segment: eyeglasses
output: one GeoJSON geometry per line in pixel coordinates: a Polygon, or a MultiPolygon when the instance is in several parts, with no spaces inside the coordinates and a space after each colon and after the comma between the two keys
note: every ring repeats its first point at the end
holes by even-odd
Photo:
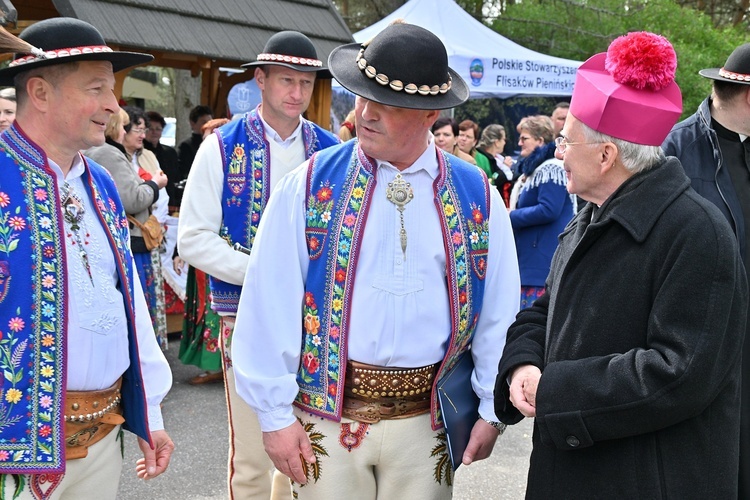
{"type": "Polygon", "coordinates": [[[566,138],[561,136],[556,138],[554,142],[557,150],[561,153],[565,153],[567,147],[572,145],[587,144],[603,144],[600,142],[571,142],[566,138]]]}
{"type": "Polygon", "coordinates": [[[131,128],[129,132],[131,132],[135,134],[136,135],[145,135],[146,128],[131,128]]]}
{"type": "Polygon", "coordinates": [[[519,137],[519,141],[521,142],[525,142],[525,141],[534,139],[533,137],[529,136],[523,136],[523,135],[519,137]]]}

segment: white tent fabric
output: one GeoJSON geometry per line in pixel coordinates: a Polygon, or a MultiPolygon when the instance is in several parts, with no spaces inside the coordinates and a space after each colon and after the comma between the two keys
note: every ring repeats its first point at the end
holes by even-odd
{"type": "Polygon", "coordinates": [[[458,72],[470,87],[471,98],[506,98],[516,96],[572,96],[576,70],[581,62],[550,56],[533,51],[515,43],[490,29],[475,19],[452,0],[411,0],[382,20],[354,34],[354,39],[360,43],[371,39],[396,19],[402,18],[408,23],[423,27],[438,36],[446,47],[451,68],[458,72]]]}

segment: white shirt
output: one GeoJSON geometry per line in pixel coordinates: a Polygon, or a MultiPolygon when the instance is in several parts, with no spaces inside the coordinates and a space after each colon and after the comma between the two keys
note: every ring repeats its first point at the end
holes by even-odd
{"type": "MultiPolygon", "coordinates": [[[[202,143],[197,152],[188,177],[180,209],[178,232],[178,250],[181,258],[200,270],[225,282],[240,286],[244,280],[248,259],[246,254],[233,250],[219,234],[223,219],[222,210],[222,203],[224,184],[224,168],[221,150],[217,136],[211,133],[202,143]]],[[[297,153],[285,161],[279,161],[271,151],[270,189],[274,187],[284,175],[296,167],[305,160],[304,146],[301,140],[301,123],[288,139],[283,142],[278,133],[263,120],[266,138],[271,144],[272,150],[277,147],[283,149],[294,147],[297,153]]]]}
{"type": "MultiPolygon", "coordinates": [[[[127,319],[121,292],[117,287],[119,282],[115,260],[107,241],[107,235],[96,217],[93,204],[88,196],[81,177],[85,167],[79,154],[67,175],[50,159],[50,167],[56,174],[60,185],[66,182],[83,201],[85,211],[79,235],[88,242],[85,247],[92,274],[93,284],[84,265],[69,227],[65,222],[66,265],[68,277],[68,311],[67,389],[77,391],[101,390],[111,387],[129,366],[127,319]]],[[[157,343],[146,303],[134,263],[133,278],[136,330],[141,368],[147,400],[149,426],[151,431],[164,429],[160,404],[171,387],[172,379],[171,370],[157,343]]]]}
{"type": "MultiPolygon", "coordinates": [[[[379,366],[419,367],[443,360],[450,334],[450,313],[445,275],[445,254],[442,229],[434,200],[433,182],[438,174],[435,145],[432,139],[423,155],[401,174],[414,190],[414,199],[405,206],[404,219],[408,240],[405,260],[400,243],[400,218],[396,207],[386,199],[385,188],[398,172],[393,165],[378,161],[377,180],[362,242],[353,289],[348,344],[348,359],[379,366]]],[[[306,162],[282,180],[272,195],[261,222],[245,277],[232,343],[232,356],[238,394],[257,412],[263,432],[278,430],[293,424],[292,403],[298,391],[296,380],[302,340],[302,303],[309,262],[305,236],[305,197],[307,166],[306,162]]],[[[496,420],[493,407],[493,389],[499,360],[504,346],[507,329],[518,311],[520,283],[513,234],[507,213],[497,190],[491,189],[489,256],[483,307],[474,338],[472,351],[476,366],[472,384],[480,400],[480,415],[490,420],[496,420]]]]}

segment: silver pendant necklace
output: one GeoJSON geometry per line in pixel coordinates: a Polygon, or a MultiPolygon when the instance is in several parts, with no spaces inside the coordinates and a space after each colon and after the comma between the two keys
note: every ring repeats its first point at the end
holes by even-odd
{"type": "MultiPolygon", "coordinates": [[[[67,235],[73,238],[73,244],[77,246],[77,252],[88,275],[93,286],[93,278],[87,253],[85,249],[84,242],[80,235],[81,227],[85,212],[85,208],[83,201],[80,197],[67,182],[64,182],[61,190],[61,203],[64,221],[70,226],[70,231],[67,235]]],[[[87,245],[88,241],[85,241],[87,245]]]]}
{"type": "Polygon", "coordinates": [[[404,180],[399,172],[391,183],[390,181],[386,190],[386,196],[388,200],[395,204],[400,215],[400,241],[403,254],[405,259],[407,244],[407,235],[404,223],[404,213],[405,207],[414,197],[413,191],[410,184],[404,180]]]}

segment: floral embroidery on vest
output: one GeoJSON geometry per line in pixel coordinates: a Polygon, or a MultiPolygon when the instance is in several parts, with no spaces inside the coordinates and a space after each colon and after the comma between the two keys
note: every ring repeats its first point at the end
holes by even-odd
{"type": "MultiPolygon", "coordinates": [[[[10,301],[3,303],[2,316],[8,323],[0,324],[0,365],[3,381],[0,391],[0,466],[6,461],[12,470],[44,470],[60,472],[64,466],[61,450],[62,446],[61,405],[64,377],[63,330],[66,302],[63,298],[65,275],[62,240],[58,229],[61,223],[56,212],[51,212],[49,200],[56,200],[57,188],[52,176],[42,171],[33,163],[2,144],[2,154],[24,168],[6,172],[7,187],[0,194],[0,206],[3,210],[1,235],[6,259],[2,263],[5,291],[14,277],[14,294],[4,296],[10,301]],[[31,269],[13,269],[21,260],[11,260],[11,253],[20,249],[21,253],[33,255],[31,269]],[[22,196],[20,192],[12,192],[20,179],[23,192],[32,196],[22,196]]],[[[41,157],[34,155],[41,164],[41,157]]]]}
{"type": "MultiPolygon", "coordinates": [[[[270,146],[265,137],[265,130],[257,108],[240,119],[233,121],[217,129],[216,133],[221,151],[224,171],[224,187],[222,193],[222,224],[218,233],[231,245],[238,243],[247,248],[252,249],[262,215],[271,192],[270,185],[271,169],[270,146]]],[[[236,315],[241,290],[241,286],[227,283],[210,276],[211,296],[211,306],[214,311],[236,315]]],[[[315,151],[334,144],[337,139],[313,123],[302,119],[302,136],[305,152],[305,158],[309,158],[315,151]]]]}
{"type": "MultiPolygon", "coordinates": [[[[245,187],[247,178],[246,173],[247,158],[245,154],[244,145],[240,144],[236,144],[233,149],[227,170],[227,184],[232,193],[236,196],[241,194],[245,187]]],[[[228,203],[240,203],[235,197],[228,199],[228,203]]]]}
{"type": "MultiPolygon", "coordinates": [[[[332,215],[322,235],[319,228],[307,228],[307,239],[310,258],[304,303],[304,323],[302,357],[297,377],[299,389],[295,404],[306,411],[337,421],[341,419],[343,383],[351,297],[355,276],[356,263],[367,213],[375,183],[375,164],[362,153],[355,141],[332,150],[321,151],[311,159],[308,172],[306,208],[310,216],[310,208],[319,202],[317,195],[322,187],[331,187],[332,215]],[[310,248],[311,233],[315,235],[317,248],[310,248]]],[[[484,290],[483,282],[488,244],[489,189],[484,178],[476,168],[462,162],[452,168],[446,155],[438,152],[439,177],[435,184],[435,200],[446,245],[446,273],[451,315],[451,336],[447,351],[434,383],[457,361],[458,357],[470,344],[482,302],[484,290]],[[477,266],[469,265],[469,254],[476,249],[477,266]],[[462,200],[470,210],[461,209],[462,200]],[[476,238],[474,246],[469,243],[476,238]]],[[[434,387],[431,404],[432,426],[437,430],[442,424],[434,387]]]]}
{"type": "MultiPolygon", "coordinates": [[[[0,396],[0,474],[46,474],[50,479],[65,468],[62,405],[66,378],[67,276],[64,235],[58,187],[54,173],[49,169],[43,152],[27,140],[15,125],[0,136],[0,163],[4,173],[0,180],[0,196],[3,212],[12,214],[5,222],[18,230],[13,244],[9,233],[5,233],[5,252],[0,252],[6,274],[12,278],[13,294],[7,294],[0,310],[0,364],[3,380],[0,396]]],[[[107,233],[108,244],[115,257],[130,325],[134,324],[132,276],[132,259],[129,249],[128,226],[123,207],[108,195],[116,192],[114,182],[102,167],[90,164],[83,175],[97,214],[107,233]]],[[[134,330],[130,327],[128,334],[131,364],[124,377],[123,391],[126,426],[146,439],[149,435],[145,415],[145,402],[134,330]]]]}
{"type": "Polygon", "coordinates": [[[321,255],[328,230],[334,203],[332,199],[332,190],[328,181],[323,183],[318,190],[308,202],[306,217],[306,236],[310,259],[315,260],[321,255]]]}

